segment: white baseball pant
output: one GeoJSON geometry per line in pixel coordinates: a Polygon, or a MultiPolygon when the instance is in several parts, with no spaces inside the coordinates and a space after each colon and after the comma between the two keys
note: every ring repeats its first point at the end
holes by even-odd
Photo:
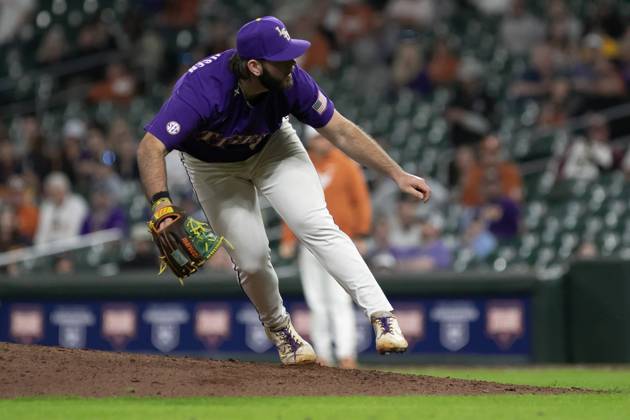
{"type": "Polygon", "coordinates": [[[356,359],[356,346],[357,340],[355,315],[350,295],[334,280],[306,247],[300,245],[299,249],[298,262],[305,298],[310,309],[311,335],[312,343],[319,358],[329,364],[333,363],[333,342],[334,344],[334,354],[337,361],[347,358],[356,359]]]}
{"type": "Polygon", "coordinates": [[[244,161],[225,163],[206,163],[182,152],[182,160],[188,172],[194,189],[211,226],[215,232],[226,237],[235,248],[228,251],[235,264],[241,286],[257,310],[264,326],[273,328],[286,321],[287,313],[279,292],[277,275],[271,264],[269,244],[261,214],[257,192],[261,192],[299,239],[368,316],[377,311],[392,311],[392,307],[351,240],[334,222],[327,209],[319,177],[296,133],[289,122],[285,120],[280,129],[273,133],[267,145],[257,154],[244,161]]]}

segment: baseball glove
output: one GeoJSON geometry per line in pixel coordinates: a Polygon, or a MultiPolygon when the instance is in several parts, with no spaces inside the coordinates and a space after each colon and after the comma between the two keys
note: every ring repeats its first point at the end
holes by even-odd
{"type": "Polygon", "coordinates": [[[224,242],[231,247],[224,237],[215,235],[209,228],[207,224],[186,215],[183,209],[170,205],[156,211],[147,225],[160,252],[160,267],[159,274],[162,274],[168,266],[183,285],[183,279],[197,271],[209,258],[213,256],[224,242]],[[159,229],[160,224],[166,219],[172,219],[171,223],[159,229]]]}

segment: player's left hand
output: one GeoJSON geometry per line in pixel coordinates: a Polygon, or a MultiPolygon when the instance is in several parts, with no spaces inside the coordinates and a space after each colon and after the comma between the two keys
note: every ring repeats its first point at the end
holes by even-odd
{"type": "Polygon", "coordinates": [[[395,180],[401,190],[414,196],[426,203],[429,201],[431,194],[431,189],[424,179],[422,178],[406,172],[402,172],[395,180]]]}

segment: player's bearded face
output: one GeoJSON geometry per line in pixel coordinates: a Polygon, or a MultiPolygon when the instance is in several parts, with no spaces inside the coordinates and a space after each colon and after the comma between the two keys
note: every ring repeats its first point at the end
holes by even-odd
{"type": "Polygon", "coordinates": [[[291,73],[296,62],[292,60],[291,61],[277,62],[262,62],[262,72],[258,79],[264,87],[271,91],[277,91],[290,88],[293,84],[292,74],[291,73]]]}

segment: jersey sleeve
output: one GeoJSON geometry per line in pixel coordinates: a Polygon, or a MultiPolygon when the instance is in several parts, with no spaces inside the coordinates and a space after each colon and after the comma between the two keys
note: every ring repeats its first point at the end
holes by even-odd
{"type": "Polygon", "coordinates": [[[327,124],[330,120],[334,112],[334,105],[331,99],[327,97],[308,73],[297,66],[293,73],[294,85],[290,93],[293,97],[291,108],[291,112],[298,120],[315,128],[320,128],[327,124]]]}
{"type": "Polygon", "coordinates": [[[184,82],[175,88],[172,94],[164,104],[152,120],[144,127],[146,131],[152,134],[165,144],[167,150],[177,149],[177,146],[197,130],[202,119],[210,117],[207,102],[203,100],[195,89],[190,83],[184,82]]]}

